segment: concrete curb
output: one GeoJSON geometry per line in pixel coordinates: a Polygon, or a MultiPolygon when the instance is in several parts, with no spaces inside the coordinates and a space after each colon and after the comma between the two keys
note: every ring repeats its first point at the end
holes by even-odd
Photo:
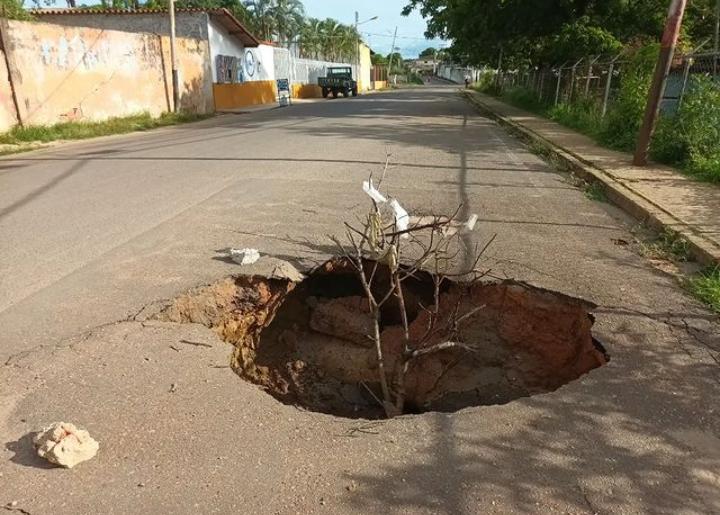
{"type": "Polygon", "coordinates": [[[505,128],[512,134],[530,145],[561,168],[576,175],[586,182],[601,184],[608,200],[638,220],[659,232],[669,230],[677,233],[687,241],[692,258],[703,265],[712,266],[720,265],[720,247],[700,234],[693,226],[687,224],[660,206],[654,203],[615,177],[612,172],[598,167],[586,160],[581,156],[552,142],[536,132],[494,111],[471,91],[461,90],[461,94],[482,112],[505,128]]]}

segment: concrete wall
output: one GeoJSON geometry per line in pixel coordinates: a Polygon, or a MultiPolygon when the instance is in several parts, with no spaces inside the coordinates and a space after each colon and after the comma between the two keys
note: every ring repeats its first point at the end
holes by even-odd
{"type": "Polygon", "coordinates": [[[241,66],[244,60],[245,49],[241,42],[236,38],[229,34],[225,27],[209,19],[208,28],[208,39],[210,47],[212,76],[214,82],[226,82],[219,80],[217,72],[218,56],[227,56],[236,58],[241,66]]]}
{"type": "MultiPolygon", "coordinates": [[[[160,35],[32,22],[0,20],[0,27],[5,33],[10,72],[18,98],[20,120],[27,125],[40,125],[77,120],[102,120],[146,111],[156,116],[171,108],[171,69],[169,53],[169,38],[160,35]]],[[[181,89],[180,96],[182,109],[198,113],[212,112],[213,108],[208,46],[207,41],[189,38],[179,38],[177,44],[181,89]]],[[[0,130],[8,130],[17,121],[16,117],[2,113],[10,106],[14,115],[14,104],[4,101],[11,96],[7,75],[0,68],[0,130]]]]}
{"type": "MultiPolygon", "coordinates": [[[[139,33],[150,33],[170,36],[169,17],[165,14],[99,14],[83,14],[61,15],[44,14],[38,17],[41,22],[72,27],[83,27],[139,33]]],[[[208,40],[208,14],[203,12],[196,13],[178,12],[176,16],[176,33],[177,37],[203,40],[208,40]]]]}
{"type": "Polygon", "coordinates": [[[460,84],[464,83],[465,77],[469,76],[472,82],[478,81],[482,71],[477,69],[459,66],[451,64],[440,64],[437,68],[437,76],[460,84]]]}
{"type": "Polygon", "coordinates": [[[214,84],[215,108],[219,110],[230,110],[258,104],[272,103],[277,101],[276,79],[288,79],[291,87],[291,95],[295,98],[306,98],[321,97],[321,90],[317,85],[317,78],[325,75],[329,66],[353,66],[353,73],[357,76],[358,65],[297,58],[288,49],[267,45],[261,45],[257,48],[245,49],[244,60],[244,81],[230,84],[214,84]],[[252,66],[248,66],[248,53],[251,53],[252,66]],[[250,74],[250,68],[254,68],[254,73],[250,74]]]}
{"type": "Polygon", "coordinates": [[[4,53],[0,48],[0,131],[6,130],[17,124],[17,115],[12,96],[12,92],[9,80],[8,71],[5,60],[4,53]]]}

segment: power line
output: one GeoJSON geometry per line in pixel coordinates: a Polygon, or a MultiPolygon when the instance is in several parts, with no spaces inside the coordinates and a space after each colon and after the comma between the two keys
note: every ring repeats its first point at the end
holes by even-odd
{"type": "MultiPolygon", "coordinates": [[[[405,36],[397,35],[397,39],[408,39],[426,41],[431,41],[433,40],[424,37],[410,36],[405,36]]],[[[374,33],[364,32],[361,34],[368,36],[373,36],[382,37],[393,38],[393,34],[388,34],[374,33]]]]}

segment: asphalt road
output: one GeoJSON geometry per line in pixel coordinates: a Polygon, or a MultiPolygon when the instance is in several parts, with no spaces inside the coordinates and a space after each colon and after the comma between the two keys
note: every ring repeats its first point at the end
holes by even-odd
{"type": "MultiPolygon", "coordinates": [[[[398,195],[426,211],[432,206],[447,210],[463,201],[466,211],[480,213],[485,236],[505,222],[519,230],[518,235],[500,235],[499,239],[514,245],[525,231],[535,239],[540,232],[566,237],[582,234],[584,226],[602,235],[605,244],[614,228],[601,209],[587,209],[587,202],[540,161],[456,96],[452,86],[301,104],[290,108],[223,116],[208,121],[147,133],[108,138],[0,159],[0,325],[3,329],[0,358],[58,341],[91,328],[131,316],[149,301],[171,297],[183,290],[232,271],[214,252],[229,246],[257,246],[261,251],[319,257],[314,249],[300,242],[327,247],[327,233],[336,231],[345,212],[364,200],[358,186],[370,172],[381,170],[387,152],[392,153],[390,180],[398,195]]],[[[578,291],[587,294],[589,285],[578,285],[578,291]]]]}
{"type": "Polygon", "coordinates": [[[0,466],[0,506],[13,501],[29,513],[229,512],[268,513],[720,513],[720,416],[718,412],[720,327],[716,318],[628,245],[635,222],[607,204],[595,202],[459,97],[453,86],[434,86],[347,99],[302,103],[289,108],[224,116],[175,128],[72,145],[0,159],[0,363],[0,441],[6,442],[0,466]],[[591,300],[597,304],[595,334],[612,356],[609,364],[555,392],[489,408],[470,408],[453,415],[429,413],[372,426],[286,407],[226,370],[227,347],[203,327],[125,322],[150,304],[241,270],[221,258],[224,247],[247,247],[307,265],[326,259],[332,250],[327,238],[367,205],[360,182],[381,168],[390,153],[387,187],[411,213],[453,211],[459,203],[481,219],[473,236],[481,243],[497,235],[483,263],[497,276],[508,276],[591,300]],[[29,445],[27,433],[61,417],[87,427],[102,442],[99,457],[71,472],[41,468],[29,445]],[[182,340],[206,342],[208,346],[171,349],[182,340]]]}

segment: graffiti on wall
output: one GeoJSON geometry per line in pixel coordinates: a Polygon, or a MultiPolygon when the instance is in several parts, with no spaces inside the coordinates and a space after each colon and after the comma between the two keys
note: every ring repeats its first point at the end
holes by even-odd
{"type": "Polygon", "coordinates": [[[240,59],[234,56],[220,55],[216,55],[216,81],[219,83],[241,83],[245,81],[240,59]]]}
{"type": "Polygon", "coordinates": [[[143,48],[140,56],[133,46],[123,41],[113,41],[111,47],[111,42],[107,39],[93,38],[89,41],[79,33],[71,37],[61,36],[55,40],[49,39],[43,39],[39,46],[39,59],[45,67],[52,67],[62,70],[67,70],[81,68],[87,70],[117,62],[118,56],[135,60],[142,66],[146,67],[149,55],[155,49],[149,48],[148,41],[143,41],[143,48]]]}
{"type": "Polygon", "coordinates": [[[247,50],[242,57],[223,55],[217,55],[215,59],[216,69],[216,83],[242,83],[248,80],[253,80],[261,65],[252,51],[247,50]]]}

